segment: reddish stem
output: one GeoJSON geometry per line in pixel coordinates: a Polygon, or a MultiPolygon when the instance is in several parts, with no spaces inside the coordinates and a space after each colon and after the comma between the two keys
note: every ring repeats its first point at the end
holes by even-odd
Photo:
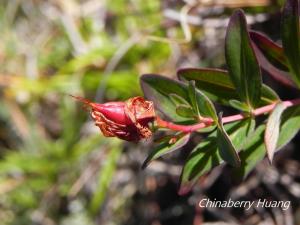
{"type": "MultiPolygon", "coordinates": [[[[214,120],[210,118],[203,118],[201,122],[196,124],[190,125],[184,125],[174,124],[174,123],[162,120],[161,118],[157,116],[156,120],[159,127],[162,128],[168,128],[175,131],[181,131],[185,133],[189,133],[203,128],[211,126],[214,122],[214,120]]],[[[274,108],[278,102],[275,102],[275,103],[261,107],[256,109],[252,112],[254,116],[256,116],[271,112],[274,108]]],[[[232,122],[240,120],[242,120],[249,117],[248,115],[242,114],[238,114],[230,116],[224,117],[222,119],[223,124],[232,122]]],[[[283,101],[282,103],[287,107],[289,107],[295,105],[300,105],[300,99],[294,99],[296,100],[291,100],[283,101]]]]}

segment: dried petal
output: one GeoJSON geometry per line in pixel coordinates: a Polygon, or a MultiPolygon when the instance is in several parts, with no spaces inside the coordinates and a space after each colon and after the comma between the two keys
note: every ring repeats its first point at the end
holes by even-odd
{"type": "Polygon", "coordinates": [[[79,97],[71,96],[84,103],[86,107],[90,109],[90,113],[95,122],[95,125],[99,127],[104,136],[109,137],[117,137],[124,140],[131,141],[138,141],[142,139],[151,137],[152,133],[149,127],[148,123],[153,121],[155,117],[153,102],[144,100],[142,97],[136,97],[128,99],[126,102],[109,102],[104,104],[94,103],[86,99],[79,97]]]}

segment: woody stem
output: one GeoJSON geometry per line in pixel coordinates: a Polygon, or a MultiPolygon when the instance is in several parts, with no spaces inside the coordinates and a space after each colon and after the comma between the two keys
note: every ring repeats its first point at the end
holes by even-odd
{"type": "MultiPolygon", "coordinates": [[[[190,133],[197,130],[207,127],[211,126],[215,122],[213,119],[209,118],[205,118],[199,123],[191,125],[184,125],[174,124],[174,123],[162,120],[161,118],[157,116],[156,120],[159,128],[167,128],[176,131],[180,131],[186,133],[190,133]]],[[[251,113],[255,116],[258,116],[267,113],[271,112],[274,108],[276,106],[277,102],[269,105],[267,105],[256,109],[251,113]]],[[[224,117],[222,118],[222,122],[223,124],[241,120],[245,119],[249,117],[249,115],[246,115],[241,113],[235,115],[224,117]]],[[[300,105],[300,98],[298,99],[283,101],[281,102],[287,107],[288,107],[296,105],[300,105]]]]}

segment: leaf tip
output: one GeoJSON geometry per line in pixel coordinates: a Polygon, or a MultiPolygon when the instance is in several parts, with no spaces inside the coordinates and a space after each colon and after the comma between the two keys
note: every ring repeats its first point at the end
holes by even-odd
{"type": "Polygon", "coordinates": [[[271,165],[272,165],[273,161],[274,154],[269,154],[268,152],[268,160],[271,165]]]}
{"type": "Polygon", "coordinates": [[[190,184],[186,184],[181,186],[180,187],[177,193],[178,193],[178,195],[182,196],[187,194],[191,191],[192,187],[192,185],[190,184]]]}
{"type": "Polygon", "coordinates": [[[264,139],[266,140],[264,140],[267,153],[267,157],[270,164],[272,165],[272,163],[274,156],[274,150],[276,149],[273,149],[277,146],[274,147],[270,141],[268,140],[268,136],[267,134],[269,133],[265,132],[265,136],[264,139]]]}
{"type": "Polygon", "coordinates": [[[241,21],[245,21],[246,24],[246,19],[244,11],[242,9],[238,9],[236,10],[235,10],[230,18],[230,20],[229,24],[236,24],[236,23],[241,21]]]}

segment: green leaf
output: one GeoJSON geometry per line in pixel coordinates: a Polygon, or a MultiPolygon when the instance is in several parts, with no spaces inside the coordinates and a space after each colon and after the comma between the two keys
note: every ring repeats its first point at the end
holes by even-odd
{"type": "MultiPolygon", "coordinates": [[[[179,192],[180,194],[184,194],[189,191],[196,181],[203,175],[208,172],[214,167],[223,163],[222,159],[219,152],[217,142],[217,131],[215,131],[197,145],[189,156],[183,168],[181,176],[181,186],[179,192]]],[[[247,120],[239,121],[224,125],[225,130],[226,130],[237,149],[241,149],[244,145],[245,141],[254,128],[255,124],[255,121],[251,119],[252,120],[247,120]]]]}
{"type": "MultiPolygon", "coordinates": [[[[174,97],[172,101],[170,98],[170,94],[175,94],[188,101],[189,104],[192,105],[189,95],[189,89],[187,84],[182,82],[171,79],[158,75],[143,75],[141,78],[141,85],[144,92],[146,98],[153,101],[157,109],[158,109],[171,119],[177,122],[183,122],[188,120],[181,116],[176,113],[176,105],[173,103],[174,97]]],[[[210,117],[214,119],[216,118],[216,112],[214,106],[210,100],[200,91],[196,88],[196,98],[199,109],[201,115],[205,117],[210,117]]]]}
{"type": "Polygon", "coordinates": [[[154,149],[153,149],[144,162],[142,166],[143,169],[148,166],[151,161],[156,159],[164,155],[174,151],[182,147],[188,143],[190,136],[190,134],[184,134],[184,135],[172,137],[176,139],[176,142],[174,143],[170,143],[170,139],[160,144],[154,149]]]}
{"type": "Polygon", "coordinates": [[[221,164],[223,161],[219,153],[216,143],[216,136],[210,136],[196,146],[191,154],[188,159],[183,168],[181,176],[181,183],[179,191],[179,195],[183,195],[190,191],[192,187],[201,176],[209,171],[216,166],[221,164]]]}
{"type": "Polygon", "coordinates": [[[293,137],[297,134],[300,129],[300,106],[294,106],[287,108],[282,115],[281,123],[280,128],[280,132],[277,144],[277,150],[281,149],[283,147],[288,143],[290,142],[293,137]]]}
{"type": "Polygon", "coordinates": [[[250,31],[250,36],[252,40],[259,49],[270,62],[278,67],[283,70],[288,71],[288,62],[283,50],[283,48],[264,35],[258,32],[254,31],[250,31]]]}
{"type": "Polygon", "coordinates": [[[187,91],[187,85],[181,82],[168,78],[158,75],[143,75],[140,80],[142,89],[146,98],[154,102],[156,109],[160,111],[167,117],[172,120],[177,122],[186,121],[186,118],[179,116],[176,112],[176,104],[173,104],[174,98],[170,99],[170,94],[176,95],[184,99],[189,99],[187,91]]]}
{"type": "Polygon", "coordinates": [[[249,137],[245,144],[245,146],[239,154],[241,161],[241,165],[240,167],[235,169],[234,172],[237,176],[244,178],[249,174],[249,173],[257,164],[259,162],[263,159],[266,154],[266,151],[264,143],[264,135],[265,125],[261,125],[249,137]]]}
{"type": "Polygon", "coordinates": [[[172,93],[170,94],[169,95],[169,96],[172,102],[176,105],[184,105],[188,106],[190,105],[188,101],[185,100],[185,99],[178,95],[173,93],[172,93]]]}
{"type": "Polygon", "coordinates": [[[241,99],[243,101],[251,108],[255,108],[259,105],[261,96],[261,91],[262,81],[260,69],[253,49],[251,45],[250,39],[247,28],[246,20],[244,14],[242,10],[238,10],[231,16],[227,31],[225,43],[225,53],[226,61],[231,79],[234,84],[241,99]]]}
{"type": "MultiPolygon", "coordinates": [[[[207,97],[213,101],[218,102],[225,105],[229,105],[229,101],[232,99],[239,99],[239,97],[232,82],[231,81],[227,71],[225,70],[214,69],[206,68],[186,68],[178,70],[177,75],[180,80],[189,81],[194,80],[196,85],[197,89],[201,90],[207,97]]],[[[278,100],[279,98],[275,92],[268,86],[263,84],[261,91],[262,92],[260,105],[268,104],[278,100]]]]}
{"type": "Polygon", "coordinates": [[[227,133],[228,133],[233,144],[236,148],[238,152],[243,148],[247,140],[247,136],[248,138],[253,132],[255,128],[255,121],[253,118],[249,118],[244,120],[224,125],[224,127],[227,133]]]}
{"type": "Polygon", "coordinates": [[[193,118],[194,114],[194,113],[193,109],[189,106],[185,105],[178,105],[176,108],[176,112],[179,116],[187,118],[193,118]]]}
{"type": "Polygon", "coordinates": [[[201,92],[201,91],[197,89],[196,94],[198,107],[201,115],[205,117],[210,117],[215,121],[219,120],[218,119],[216,110],[214,104],[210,101],[208,97],[201,92]]]}
{"type": "Polygon", "coordinates": [[[277,143],[279,136],[279,132],[281,116],[286,107],[282,102],[281,102],[277,104],[269,116],[266,126],[265,134],[264,137],[264,141],[266,148],[269,160],[272,164],[273,157],[276,149],[277,143]]]}
{"type": "Polygon", "coordinates": [[[185,80],[189,81],[194,80],[196,87],[209,97],[211,100],[219,102],[225,105],[228,101],[230,99],[238,98],[234,87],[228,75],[227,71],[223,70],[206,68],[186,68],[178,70],[177,75],[180,80],[185,80]]]}
{"type": "Polygon", "coordinates": [[[223,126],[222,119],[222,114],[220,113],[218,122],[217,137],[217,142],[221,157],[222,157],[224,161],[225,161],[232,166],[237,167],[241,166],[240,165],[240,160],[236,149],[226,131],[223,126]]]}
{"type": "MultiPolygon", "coordinates": [[[[259,162],[264,158],[266,154],[266,150],[264,142],[265,125],[262,125],[257,128],[253,134],[249,136],[248,140],[246,143],[244,148],[239,154],[241,161],[241,167],[235,170],[236,175],[245,178],[250,172],[257,164],[259,162]]],[[[277,143],[277,150],[279,150],[287,144],[297,133],[300,129],[300,106],[294,106],[286,109],[283,113],[281,117],[281,121],[279,137],[277,143]]]]}
{"type": "Polygon", "coordinates": [[[284,7],[282,14],[281,21],[281,31],[282,43],[284,51],[289,63],[289,69],[290,67],[292,78],[300,88],[300,62],[299,64],[300,56],[300,39],[299,16],[299,9],[298,0],[287,0],[284,7]]]}
{"type": "Polygon", "coordinates": [[[213,124],[209,126],[208,127],[202,128],[196,131],[196,132],[201,133],[209,133],[215,130],[217,126],[216,124],[213,124]]]}
{"type": "Polygon", "coordinates": [[[189,84],[188,90],[189,96],[194,112],[194,114],[198,116],[198,117],[202,116],[200,114],[198,103],[196,96],[196,94],[195,81],[190,81],[189,84]]]}
{"type": "Polygon", "coordinates": [[[261,101],[265,103],[265,104],[268,103],[270,104],[276,102],[280,99],[276,92],[268,86],[264,84],[262,86],[261,92],[262,91],[261,101]]]}
{"type": "Polygon", "coordinates": [[[241,111],[248,112],[249,110],[248,104],[247,106],[245,103],[233,99],[229,101],[229,104],[234,108],[241,111]]]}
{"type": "Polygon", "coordinates": [[[214,106],[210,99],[204,94],[199,90],[198,89],[194,89],[196,90],[196,99],[197,108],[199,111],[201,116],[213,118],[212,119],[215,121],[217,121],[217,114],[214,106]]]}

